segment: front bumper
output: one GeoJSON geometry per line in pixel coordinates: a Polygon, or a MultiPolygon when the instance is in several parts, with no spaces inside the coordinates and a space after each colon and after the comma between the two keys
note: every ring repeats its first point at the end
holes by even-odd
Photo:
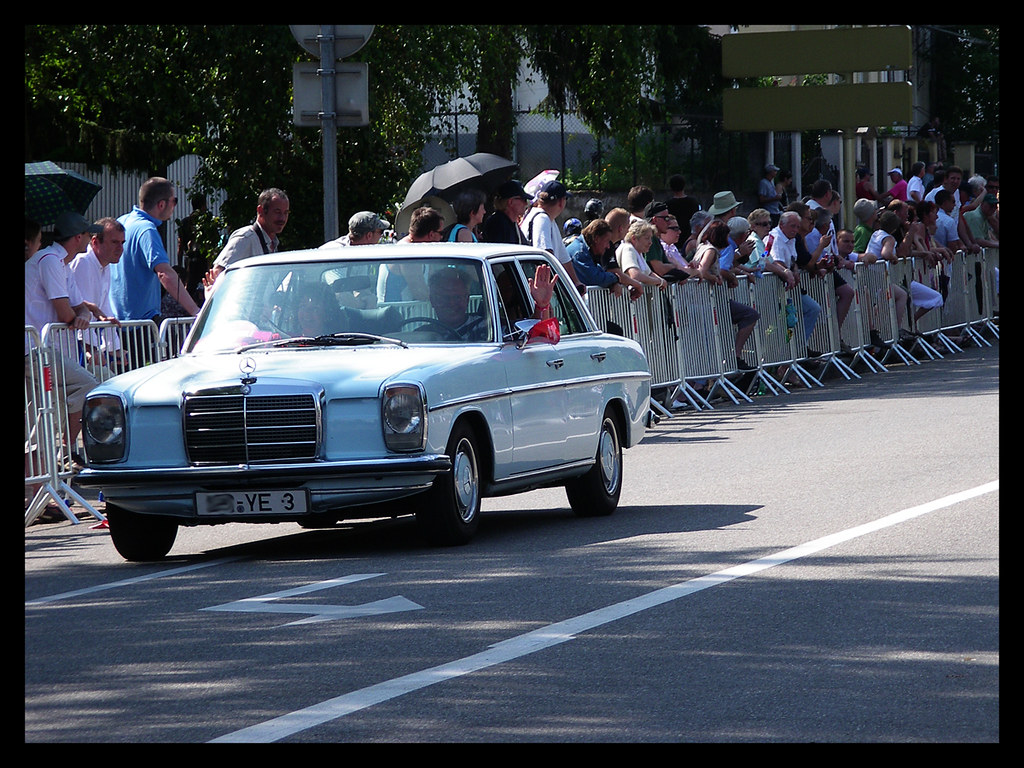
{"type": "Polygon", "coordinates": [[[249,514],[211,519],[202,517],[196,512],[195,493],[223,491],[253,491],[275,489],[303,489],[309,492],[310,514],[331,513],[353,507],[398,499],[428,489],[437,476],[451,471],[451,462],[447,455],[430,454],[421,456],[387,458],[374,461],[313,462],[292,464],[146,468],[142,469],[90,467],[81,471],[74,480],[78,486],[103,492],[106,502],[134,512],[173,517],[183,524],[199,524],[235,521],[256,522],[277,522],[300,519],[294,515],[275,515],[249,514]]]}

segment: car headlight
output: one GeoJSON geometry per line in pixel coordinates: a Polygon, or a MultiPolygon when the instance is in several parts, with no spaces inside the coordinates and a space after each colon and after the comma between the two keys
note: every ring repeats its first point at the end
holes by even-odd
{"type": "Polygon", "coordinates": [[[126,443],[126,423],[124,406],[119,396],[101,395],[88,398],[83,409],[82,422],[82,437],[87,456],[90,462],[110,462],[122,459],[125,455],[126,443]]]}
{"type": "Polygon", "coordinates": [[[424,397],[422,391],[418,386],[409,384],[397,384],[385,387],[382,400],[382,421],[385,444],[389,450],[400,451],[413,451],[422,450],[425,445],[426,435],[426,418],[424,397]]]}

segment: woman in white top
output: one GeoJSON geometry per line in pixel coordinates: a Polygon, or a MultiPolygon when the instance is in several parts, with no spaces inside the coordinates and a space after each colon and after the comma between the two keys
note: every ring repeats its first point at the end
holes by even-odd
{"type": "Polygon", "coordinates": [[[652,271],[644,256],[651,246],[657,229],[653,225],[644,220],[636,220],[631,223],[622,242],[616,250],[616,259],[620,269],[630,277],[641,283],[658,287],[664,291],[669,283],[663,278],[652,271]]]}

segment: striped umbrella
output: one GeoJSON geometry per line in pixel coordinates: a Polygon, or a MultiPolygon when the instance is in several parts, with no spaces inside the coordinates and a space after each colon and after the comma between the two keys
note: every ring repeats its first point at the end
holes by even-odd
{"type": "Polygon", "coordinates": [[[67,211],[75,211],[83,215],[102,186],[75,172],[65,169],[50,161],[25,163],[25,215],[45,228],[53,225],[59,215],[67,211]]]}

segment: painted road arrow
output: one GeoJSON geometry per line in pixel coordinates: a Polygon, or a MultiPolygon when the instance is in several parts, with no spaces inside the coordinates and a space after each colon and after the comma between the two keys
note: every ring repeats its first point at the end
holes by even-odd
{"type": "Polygon", "coordinates": [[[359,605],[333,605],[302,603],[283,603],[275,601],[384,575],[380,573],[367,574],[352,574],[344,577],[317,582],[290,589],[205,608],[201,610],[255,613],[307,614],[307,617],[284,625],[289,626],[341,619],[352,618],[423,609],[423,607],[401,596],[392,597],[359,605]]]}

